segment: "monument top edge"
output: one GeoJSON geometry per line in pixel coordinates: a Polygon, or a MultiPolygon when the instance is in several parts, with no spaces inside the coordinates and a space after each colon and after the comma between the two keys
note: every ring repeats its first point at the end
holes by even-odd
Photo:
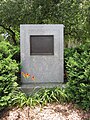
{"type": "Polygon", "coordinates": [[[62,24],[21,24],[19,25],[24,27],[25,25],[26,27],[29,26],[59,26],[66,27],[62,24]]]}

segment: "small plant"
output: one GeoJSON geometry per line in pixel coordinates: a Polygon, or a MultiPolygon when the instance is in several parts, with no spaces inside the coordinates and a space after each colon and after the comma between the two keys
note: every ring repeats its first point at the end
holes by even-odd
{"type": "Polygon", "coordinates": [[[58,87],[54,88],[48,88],[42,89],[34,94],[33,96],[29,96],[28,99],[28,103],[27,101],[28,105],[34,105],[38,104],[45,105],[48,103],[57,102],[62,103],[63,102],[67,102],[68,100],[68,98],[66,94],[65,93],[64,89],[59,88],[61,87],[58,87]]]}

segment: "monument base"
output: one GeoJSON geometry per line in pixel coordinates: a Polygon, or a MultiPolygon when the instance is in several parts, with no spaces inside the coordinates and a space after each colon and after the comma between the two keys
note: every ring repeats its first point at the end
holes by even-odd
{"type": "Polygon", "coordinates": [[[35,84],[30,83],[26,84],[28,83],[23,83],[21,86],[21,90],[25,93],[29,95],[39,91],[41,89],[48,88],[52,88],[57,87],[64,88],[65,86],[65,84],[63,83],[33,83],[35,84]]]}

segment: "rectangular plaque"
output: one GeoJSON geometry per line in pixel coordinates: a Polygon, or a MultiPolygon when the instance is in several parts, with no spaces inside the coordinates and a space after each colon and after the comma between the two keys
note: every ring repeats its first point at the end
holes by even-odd
{"type": "Polygon", "coordinates": [[[54,35],[30,35],[30,55],[54,55],[54,35]]]}

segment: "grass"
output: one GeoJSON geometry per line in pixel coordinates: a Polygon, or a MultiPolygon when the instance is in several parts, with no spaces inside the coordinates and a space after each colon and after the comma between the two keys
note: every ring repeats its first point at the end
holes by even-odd
{"type": "Polygon", "coordinates": [[[68,100],[68,98],[64,91],[64,89],[59,88],[61,87],[56,87],[54,88],[49,88],[41,89],[37,92],[36,92],[32,95],[27,96],[25,93],[23,93],[19,92],[17,95],[16,97],[15,95],[15,102],[13,101],[14,104],[17,104],[22,107],[22,106],[26,105],[30,106],[41,105],[46,105],[48,103],[56,102],[61,103],[69,101],[68,100]]]}

